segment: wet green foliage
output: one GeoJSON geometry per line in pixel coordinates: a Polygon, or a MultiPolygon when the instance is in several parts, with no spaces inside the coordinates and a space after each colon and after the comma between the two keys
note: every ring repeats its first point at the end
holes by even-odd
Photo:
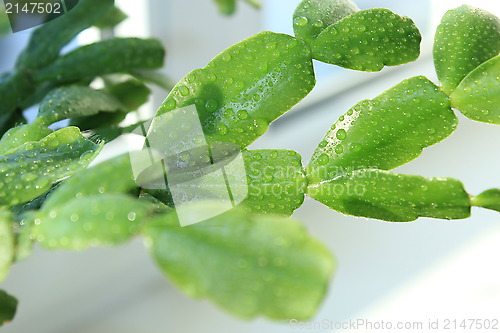
{"type": "MultiPolygon", "coordinates": [[[[231,313],[248,319],[259,315],[278,320],[311,318],[322,301],[336,265],[329,251],[295,221],[287,218],[303,204],[306,194],[340,213],[394,222],[407,222],[423,217],[460,220],[469,216],[472,205],[500,211],[500,194],[496,188],[470,197],[459,180],[397,174],[389,171],[418,157],[424,149],[445,139],[458,127],[454,107],[473,120],[500,124],[500,37],[498,19],[485,11],[464,5],[447,13],[436,33],[434,55],[439,85],[420,75],[403,81],[375,98],[361,101],[341,116],[325,135],[305,168],[300,155],[292,150],[245,150],[266,131],[271,123],[298,103],[313,89],[315,82],[313,59],[355,70],[374,71],[415,60],[420,52],[420,34],[412,20],[385,9],[360,10],[350,0],[304,0],[298,5],[293,18],[295,36],[270,32],[262,32],[226,49],[203,68],[190,72],[174,86],[161,74],[150,71],[162,66],[165,52],[158,40],[130,38],[111,39],[84,46],[60,56],[61,49],[83,30],[93,25],[108,28],[124,19],[111,0],[83,0],[71,13],[37,28],[13,71],[0,76],[0,177],[0,279],[5,278],[12,263],[29,255],[33,241],[49,249],[81,250],[94,246],[114,246],[140,236],[163,273],[181,290],[192,297],[207,298],[231,313]],[[223,142],[240,152],[245,174],[234,172],[227,163],[219,165],[226,184],[212,192],[233,190],[247,195],[229,209],[220,200],[194,202],[188,210],[190,217],[204,222],[183,226],[171,187],[179,185],[168,181],[167,171],[203,177],[206,168],[214,165],[214,147],[223,142]],[[167,133],[161,122],[142,121],[125,127],[119,123],[148,100],[151,82],[171,91],[157,113],[157,120],[194,106],[206,142],[187,142],[187,156],[159,156],[148,146],[158,133],[168,149],[167,139],[196,129],[181,124],[167,133]],[[122,155],[90,166],[106,141],[139,130],[146,140],[143,152],[122,155]],[[26,125],[21,111],[37,103],[40,109],[36,119],[26,125]],[[244,190],[227,186],[242,177],[244,190]],[[135,171],[148,162],[150,167],[142,170],[140,182],[135,171]],[[95,78],[104,85],[100,90],[94,89],[95,78]],[[63,119],[76,126],[58,127],[63,119]]],[[[0,295],[0,323],[13,318],[17,301],[2,291],[0,295]]],[[[222,13],[231,14],[236,9],[236,1],[215,0],[222,13]]],[[[204,191],[195,182],[196,196],[204,191]]],[[[229,156],[230,149],[218,151],[229,156]]]]}

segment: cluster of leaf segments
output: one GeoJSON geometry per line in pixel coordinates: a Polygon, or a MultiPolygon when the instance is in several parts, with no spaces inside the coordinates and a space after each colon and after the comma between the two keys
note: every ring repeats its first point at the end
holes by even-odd
{"type": "MultiPolygon", "coordinates": [[[[471,198],[457,179],[429,178],[388,172],[416,158],[424,149],[448,137],[458,125],[453,107],[471,119],[500,125],[500,21],[483,10],[464,5],[448,12],[437,29],[434,56],[440,87],[420,75],[404,81],[371,100],[363,100],[341,116],[324,137],[305,168],[298,153],[288,150],[245,150],[248,146],[267,131],[268,125],[305,97],[315,86],[313,59],[355,70],[374,71],[415,60],[419,54],[421,35],[413,22],[386,9],[360,10],[349,0],[303,0],[294,13],[295,37],[271,32],[262,32],[225,50],[204,68],[191,72],[174,87],[156,115],[195,104],[208,142],[230,142],[241,147],[247,172],[248,196],[240,206],[201,224],[180,228],[168,191],[140,189],[134,182],[128,154],[86,168],[103,145],[82,135],[80,130],[89,130],[99,139],[110,140],[131,130],[117,125],[127,114],[145,102],[150,91],[143,81],[164,82],[155,74],[144,71],[162,66],[163,48],[155,40],[113,39],[81,47],[61,57],[60,49],[82,30],[98,22],[113,6],[113,1],[84,0],[70,13],[37,29],[13,72],[0,77],[0,122],[5,133],[0,141],[0,172],[4,181],[0,185],[0,276],[5,277],[12,262],[28,256],[33,239],[46,248],[81,250],[91,246],[119,244],[140,233],[163,272],[190,297],[208,297],[232,313],[245,317],[261,315],[277,319],[312,317],[324,295],[334,264],[331,254],[297,222],[286,218],[303,203],[305,194],[342,213],[391,221],[411,221],[421,217],[456,219],[469,217],[471,205],[500,210],[500,190],[493,189],[471,198]],[[38,118],[33,122],[6,130],[22,120],[22,109],[40,102],[38,118]],[[71,119],[72,126],[53,131],[48,126],[64,119],[71,119]],[[88,86],[97,76],[102,78],[106,86],[98,91],[88,86]]],[[[198,209],[217,209],[203,206],[198,209]]]]}

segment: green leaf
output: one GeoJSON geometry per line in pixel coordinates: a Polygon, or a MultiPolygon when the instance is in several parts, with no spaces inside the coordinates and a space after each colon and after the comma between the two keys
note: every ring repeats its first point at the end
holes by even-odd
{"type": "Polygon", "coordinates": [[[356,12],[331,25],[318,35],[312,44],[312,52],[315,59],[328,63],[351,69],[363,71],[379,71],[385,66],[395,66],[416,60],[419,56],[421,36],[419,31],[411,19],[396,14],[387,9],[374,8],[356,12]]]}
{"type": "Polygon", "coordinates": [[[323,298],[334,267],[333,259],[327,248],[310,236],[298,222],[277,216],[253,214],[244,209],[235,209],[198,224],[183,228],[179,226],[174,212],[157,217],[145,230],[146,243],[152,255],[164,273],[182,290],[191,297],[207,297],[226,310],[238,316],[249,318],[260,315],[275,319],[306,319],[314,314],[323,298]]]}
{"type": "Polygon", "coordinates": [[[289,150],[254,150],[243,152],[247,176],[248,192],[248,196],[242,203],[257,213],[268,213],[281,214],[289,216],[298,208],[303,204],[305,190],[307,185],[305,175],[302,167],[301,156],[296,152],[289,150]]]}
{"type": "Polygon", "coordinates": [[[32,233],[33,237],[44,247],[54,249],[82,250],[92,246],[104,246],[120,244],[130,239],[138,230],[142,221],[147,217],[152,208],[151,204],[123,194],[109,193],[70,199],[65,204],[42,210],[34,216],[34,227],[32,233]]]}
{"type": "Polygon", "coordinates": [[[59,82],[70,82],[113,73],[125,73],[137,69],[154,69],[162,67],[165,54],[163,47],[159,41],[154,39],[124,38],[114,38],[83,46],[61,57],[50,65],[36,73],[34,76],[37,81],[53,80],[59,82]]]}
{"type": "Polygon", "coordinates": [[[147,102],[152,91],[142,82],[138,80],[134,79],[130,79],[125,81],[121,82],[115,84],[107,85],[106,90],[117,98],[122,104],[126,106],[129,111],[137,110],[139,107],[147,102]]]}
{"type": "MultiPolygon", "coordinates": [[[[14,254],[14,239],[12,226],[13,218],[12,213],[6,208],[2,207],[0,210],[0,281],[3,281],[6,277],[10,269],[11,264],[13,260],[14,254]]],[[[0,322],[3,322],[2,318],[0,318],[0,322]]]]}
{"type": "Polygon", "coordinates": [[[112,194],[127,193],[136,188],[137,184],[134,182],[129,154],[124,154],[105,161],[95,166],[82,170],[66,180],[54,190],[52,194],[45,202],[42,210],[47,211],[65,205],[68,201],[88,196],[92,196],[100,194],[112,194]]]}
{"type": "Polygon", "coordinates": [[[39,111],[38,116],[44,124],[48,125],[61,120],[70,118],[94,115],[102,111],[107,112],[115,112],[124,110],[125,107],[117,98],[110,94],[102,91],[98,91],[88,87],[73,85],[75,86],[67,86],[56,89],[52,91],[42,100],[39,111]]]}
{"type": "Polygon", "coordinates": [[[0,140],[0,155],[4,155],[10,150],[28,142],[34,141],[38,141],[45,137],[54,132],[38,122],[33,122],[33,123],[21,125],[16,127],[12,128],[5,133],[0,140]]]}
{"type": "Polygon", "coordinates": [[[97,145],[83,137],[78,129],[74,127],[67,127],[52,133],[37,142],[28,142],[16,148],[10,150],[8,155],[0,156],[0,177],[5,180],[0,191],[0,205],[7,205],[12,206],[35,198],[50,189],[51,184],[74,173],[87,165],[98,153],[102,146],[97,145]]]}
{"type": "Polygon", "coordinates": [[[97,28],[104,29],[109,29],[113,28],[119,24],[123,21],[128,17],[124,12],[114,5],[107,13],[96,22],[94,24],[97,28]]]}
{"type": "Polygon", "coordinates": [[[17,110],[24,101],[26,99],[30,97],[35,91],[35,85],[29,77],[23,73],[7,73],[0,76],[0,115],[10,114],[17,110]]]}
{"type": "Polygon", "coordinates": [[[482,63],[496,56],[500,53],[500,20],[492,14],[484,10],[467,5],[464,5],[448,11],[443,17],[441,22],[436,31],[434,49],[434,61],[439,80],[441,81],[444,91],[449,94],[458,86],[464,77],[482,63]]]}
{"type": "Polygon", "coordinates": [[[16,313],[17,306],[18,302],[17,299],[3,291],[4,290],[0,290],[0,326],[1,326],[6,323],[12,321],[16,313]]]}
{"type": "Polygon", "coordinates": [[[349,0],[303,0],[297,7],[293,16],[293,26],[295,35],[311,43],[321,32],[329,26],[335,23],[341,19],[359,10],[355,3],[349,0]]]}
{"type": "Polygon", "coordinates": [[[404,164],[419,156],[424,148],[432,145],[442,140],[451,134],[457,126],[457,119],[450,107],[447,95],[426,78],[421,76],[417,76],[403,81],[372,100],[366,100],[359,103],[352,108],[333,125],[315,151],[310,163],[307,168],[307,174],[310,182],[315,183],[332,179],[340,175],[354,170],[371,168],[389,170],[404,164]]]}
{"type": "Polygon", "coordinates": [[[247,39],[227,49],[210,62],[205,68],[193,71],[180,81],[171,92],[157,113],[160,115],[175,109],[195,104],[208,142],[232,142],[244,148],[266,132],[269,124],[297,103],[311,91],[315,83],[310,52],[305,42],[287,35],[268,32],[263,32],[247,39]]]}
{"type": "Polygon", "coordinates": [[[307,193],[313,198],[333,209],[345,214],[396,222],[405,222],[412,221],[420,217],[430,217],[444,219],[462,219],[470,216],[470,200],[461,183],[457,180],[449,178],[425,178],[418,176],[397,174],[375,169],[371,170],[358,170],[340,176],[332,180],[310,185],[307,193]]]}
{"type": "MultiPolygon", "coordinates": [[[[239,168],[224,168],[224,176],[227,180],[223,188],[224,193],[230,189],[234,198],[242,197],[241,203],[256,213],[271,213],[289,216],[302,205],[307,184],[305,175],[302,167],[301,156],[296,152],[289,150],[253,150],[242,152],[244,165],[246,173],[246,182],[239,182],[244,175],[239,168]]],[[[208,197],[220,192],[221,183],[216,180],[210,179],[201,185],[201,181],[197,184],[193,195],[192,183],[188,183],[186,192],[192,195],[196,201],[200,200],[200,193],[208,197]]],[[[145,191],[162,202],[173,207],[174,203],[170,188],[159,190],[145,189],[145,191]]],[[[211,151],[214,152],[217,148],[212,147],[211,151]]]]}
{"type": "Polygon", "coordinates": [[[44,24],[34,31],[26,48],[18,58],[16,66],[19,69],[40,69],[52,63],[59,55],[61,49],[82,31],[90,27],[106,14],[113,6],[114,0],[80,0],[78,4],[69,12],[54,20],[44,24]]]}
{"type": "Polygon", "coordinates": [[[262,6],[261,0],[245,0],[245,2],[257,9],[260,9],[262,6]]]}
{"type": "Polygon", "coordinates": [[[500,211],[500,189],[491,189],[486,191],[485,191],[478,195],[471,198],[472,205],[498,211],[499,213],[500,211]]]}
{"type": "Polygon", "coordinates": [[[1,10],[0,8],[0,37],[12,32],[12,31],[8,17],[3,7],[1,10]]]}
{"type": "Polygon", "coordinates": [[[229,15],[233,14],[236,8],[236,0],[214,0],[219,10],[219,12],[225,15],[229,15]]]}
{"type": "Polygon", "coordinates": [[[456,108],[469,118],[478,121],[495,124],[500,124],[500,54],[480,65],[466,76],[450,96],[452,107],[456,108]]]}
{"type": "Polygon", "coordinates": [[[34,242],[31,236],[31,233],[34,226],[32,217],[33,211],[23,212],[23,218],[19,221],[19,225],[16,231],[15,238],[15,244],[14,261],[18,262],[25,259],[31,255],[33,247],[34,242]]]}
{"type": "Polygon", "coordinates": [[[90,130],[94,132],[102,127],[106,127],[116,125],[123,121],[126,117],[128,113],[122,112],[100,112],[94,115],[83,117],[75,118],[70,120],[70,125],[75,126],[79,128],[83,131],[88,131],[90,130]]]}

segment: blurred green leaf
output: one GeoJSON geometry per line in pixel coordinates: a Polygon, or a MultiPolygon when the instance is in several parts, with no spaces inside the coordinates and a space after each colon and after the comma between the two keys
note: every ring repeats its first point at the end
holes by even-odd
{"type": "Polygon", "coordinates": [[[113,95],[130,111],[137,110],[139,107],[147,102],[152,91],[142,82],[138,80],[134,79],[129,79],[118,83],[112,84],[106,86],[106,91],[113,95]]]}
{"type": "Polygon", "coordinates": [[[34,216],[34,226],[32,235],[42,246],[53,249],[83,250],[92,246],[115,245],[125,242],[135,234],[143,221],[152,209],[152,205],[124,194],[108,193],[74,198],[69,200],[65,204],[42,210],[34,216]]]}
{"type": "Polygon", "coordinates": [[[106,92],[98,91],[88,87],[73,85],[75,86],[67,86],[56,89],[50,92],[42,101],[40,105],[38,116],[44,124],[48,125],[61,120],[70,118],[94,115],[102,111],[107,112],[114,112],[123,111],[125,107],[116,97],[106,92]]]}
{"type": "Polygon", "coordinates": [[[36,142],[28,142],[16,148],[9,150],[8,155],[0,156],[0,177],[4,178],[3,186],[0,190],[0,205],[7,205],[12,206],[35,198],[50,189],[51,184],[76,172],[87,165],[98,153],[102,146],[97,145],[83,137],[78,129],[74,127],[67,127],[50,134],[36,142]]]}
{"type": "Polygon", "coordinates": [[[311,91],[315,83],[310,52],[305,42],[287,35],[268,32],[263,32],[234,45],[217,56],[204,68],[193,71],[181,80],[173,89],[158,111],[157,115],[195,104],[208,142],[232,142],[243,148],[247,146],[267,131],[269,123],[273,121],[291,108],[311,91]]]}
{"type": "Polygon", "coordinates": [[[498,211],[499,213],[500,211],[500,189],[490,189],[488,190],[483,192],[477,196],[472,197],[471,199],[472,205],[498,211]]]}
{"type": "Polygon", "coordinates": [[[495,124],[500,124],[500,54],[480,65],[466,76],[450,96],[452,107],[456,108],[469,118],[478,121],[495,124]]]}
{"type": "Polygon", "coordinates": [[[5,11],[3,6],[1,6],[0,9],[0,38],[4,35],[5,35],[12,32],[12,30],[10,24],[9,19],[5,11]]]}
{"type": "Polygon", "coordinates": [[[361,10],[345,17],[323,30],[312,43],[313,58],[330,64],[334,64],[345,68],[363,71],[379,71],[385,66],[395,66],[416,60],[419,56],[421,36],[418,29],[410,18],[397,15],[387,9],[374,8],[374,9],[361,10]]]}
{"type": "MultiPolygon", "coordinates": [[[[12,225],[13,221],[13,217],[11,212],[7,209],[5,207],[1,207],[0,210],[0,281],[3,281],[6,277],[10,269],[11,264],[13,260],[14,254],[14,241],[12,225]]],[[[4,321],[2,319],[0,316],[0,323],[4,321]]]]}
{"type": "Polygon", "coordinates": [[[17,299],[3,291],[4,290],[0,290],[0,326],[1,326],[6,323],[11,321],[14,317],[15,316],[18,303],[17,299]]]}
{"type": "Polygon", "coordinates": [[[296,36],[305,40],[310,43],[325,29],[329,26],[335,23],[341,19],[359,10],[359,9],[355,3],[349,0],[303,0],[296,8],[293,17],[293,22],[294,32],[296,36]]]}
{"type": "Polygon", "coordinates": [[[32,96],[36,90],[35,85],[29,77],[23,73],[14,72],[16,73],[5,73],[0,76],[0,115],[8,115],[16,111],[20,111],[18,109],[24,101],[32,96]]]}
{"type": "MultiPolygon", "coordinates": [[[[89,168],[87,168],[75,174],[71,177],[63,181],[53,192],[43,205],[43,210],[46,211],[63,206],[69,201],[87,196],[92,196],[100,194],[112,194],[127,193],[136,188],[137,184],[134,182],[129,154],[124,154],[105,161],[89,168]]],[[[138,158],[147,157],[138,152],[138,158]]]]}
{"type": "Polygon", "coordinates": [[[162,67],[164,59],[165,53],[163,46],[158,40],[154,39],[124,38],[114,38],[83,46],[61,57],[48,66],[35,73],[34,77],[38,81],[53,80],[62,83],[75,81],[113,73],[126,73],[138,69],[154,69],[162,67]]]}
{"type": "Polygon", "coordinates": [[[254,8],[259,9],[262,7],[262,3],[261,0],[245,0],[245,2],[249,4],[254,7],[254,8]]]}
{"type": "Polygon", "coordinates": [[[213,0],[217,5],[220,13],[224,14],[225,15],[229,15],[233,14],[236,8],[236,0],[213,0]]]}
{"type": "Polygon", "coordinates": [[[145,228],[146,244],[154,258],[164,273],[182,290],[191,297],[207,297],[226,310],[238,316],[249,318],[260,315],[275,319],[308,319],[314,314],[325,294],[328,283],[334,268],[334,262],[328,249],[308,234],[300,223],[277,216],[253,214],[242,208],[237,208],[198,224],[185,227],[179,227],[175,211],[158,217],[145,228]]]}
{"type": "Polygon", "coordinates": [[[441,81],[444,91],[449,94],[458,86],[465,76],[481,64],[500,53],[500,20],[492,14],[484,10],[467,5],[464,5],[448,11],[443,17],[441,22],[436,31],[434,47],[433,51],[434,55],[434,61],[439,80],[441,81]]]}
{"type": "Polygon", "coordinates": [[[19,223],[18,229],[15,235],[15,254],[14,261],[18,262],[25,259],[31,255],[34,241],[31,236],[32,229],[34,225],[32,221],[28,218],[33,212],[26,213],[23,215],[27,217],[22,219],[19,223]]]}
{"type": "Polygon", "coordinates": [[[430,217],[444,219],[462,219],[470,216],[470,200],[461,183],[457,180],[449,178],[426,178],[410,175],[402,175],[380,170],[358,170],[342,175],[332,180],[310,185],[307,193],[313,198],[331,208],[344,214],[397,222],[413,221],[419,217],[430,217]]]}
{"type": "Polygon", "coordinates": [[[112,28],[116,26],[126,19],[128,16],[121,10],[118,7],[114,6],[102,17],[96,22],[94,24],[97,28],[104,29],[112,28]]]}
{"type": "Polygon", "coordinates": [[[352,108],[333,125],[316,149],[310,163],[307,168],[307,173],[309,181],[316,184],[326,180],[330,180],[342,174],[359,169],[378,169],[389,170],[405,164],[420,155],[423,149],[444,139],[454,131],[457,125],[457,119],[450,107],[448,96],[425,77],[418,76],[403,81],[372,100],[366,100],[359,103],[352,108]]]}
{"type": "Polygon", "coordinates": [[[59,55],[61,49],[82,31],[88,28],[101,19],[113,6],[114,0],[81,0],[71,11],[52,21],[46,23],[35,30],[32,34],[28,45],[18,58],[16,66],[19,69],[30,69],[32,70],[41,69],[51,65],[59,55]]]}

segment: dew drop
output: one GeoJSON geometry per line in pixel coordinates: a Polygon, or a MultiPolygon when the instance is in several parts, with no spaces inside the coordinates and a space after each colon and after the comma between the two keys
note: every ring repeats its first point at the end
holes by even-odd
{"type": "Polygon", "coordinates": [[[244,82],[240,81],[239,81],[235,83],[235,88],[239,90],[243,89],[245,85],[244,82]]]}
{"type": "Polygon", "coordinates": [[[328,164],[329,160],[329,158],[327,154],[322,154],[320,155],[319,155],[317,160],[319,165],[324,165],[328,164]]]}
{"type": "Polygon", "coordinates": [[[188,90],[190,89],[185,86],[180,86],[179,89],[179,91],[182,96],[186,96],[189,95],[190,91],[188,90]]]}
{"type": "Polygon", "coordinates": [[[346,138],[347,134],[345,130],[343,129],[339,129],[336,134],[336,138],[340,140],[344,140],[346,138]]]}
{"type": "Polygon", "coordinates": [[[225,125],[221,123],[217,125],[217,132],[218,130],[219,134],[224,135],[227,133],[228,129],[229,128],[225,125]]]}
{"type": "Polygon", "coordinates": [[[127,219],[130,221],[134,221],[136,218],[136,213],[134,212],[129,212],[127,216],[127,219]]]}
{"type": "Polygon", "coordinates": [[[36,179],[38,177],[34,174],[28,173],[21,175],[21,179],[25,182],[30,182],[36,179]]]}
{"type": "Polygon", "coordinates": [[[216,99],[208,99],[205,105],[207,110],[209,111],[213,111],[217,109],[218,105],[218,103],[216,99]]]}
{"type": "Polygon", "coordinates": [[[308,22],[308,19],[306,17],[300,16],[301,17],[296,17],[294,20],[294,24],[298,26],[306,26],[308,22]]]}
{"type": "Polygon", "coordinates": [[[237,112],[237,116],[238,118],[243,120],[248,118],[248,112],[244,110],[241,110],[237,112]]]}

